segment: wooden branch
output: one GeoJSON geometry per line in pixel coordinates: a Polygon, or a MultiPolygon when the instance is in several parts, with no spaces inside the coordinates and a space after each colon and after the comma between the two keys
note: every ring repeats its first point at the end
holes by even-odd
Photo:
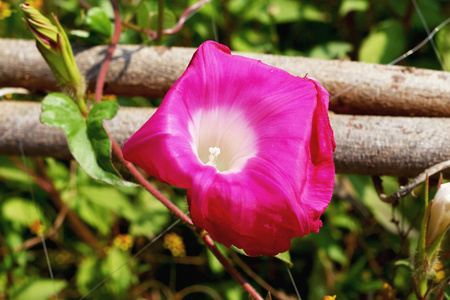
{"type": "MultiPolygon", "coordinates": [[[[330,109],[338,113],[357,114],[450,117],[450,73],[405,67],[370,64],[346,61],[310,59],[310,58],[241,53],[239,54],[257,59],[266,63],[283,69],[297,76],[308,76],[317,79],[331,93],[330,109]]],[[[110,94],[152,97],[162,97],[179,77],[185,69],[195,49],[185,48],[148,47],[136,45],[118,45],[109,69],[105,86],[105,93],[110,94]]],[[[50,71],[36,49],[33,41],[0,39],[0,86],[9,87],[23,87],[33,89],[57,90],[57,86],[50,71]]],[[[85,74],[90,91],[93,91],[101,63],[107,50],[107,46],[99,46],[87,49],[75,47],[76,60],[81,72],[85,74]]]]}
{"type": "MultiPolygon", "coordinates": [[[[425,118],[337,115],[331,113],[330,118],[334,129],[337,146],[334,157],[337,173],[347,173],[375,175],[416,176],[425,169],[440,162],[450,159],[450,119],[440,118],[425,118]]],[[[71,157],[64,134],[58,129],[47,126],[38,122],[41,110],[39,103],[28,102],[0,101],[0,155],[18,155],[21,142],[26,155],[39,156],[49,156],[62,159],[67,159],[71,157]]],[[[154,113],[155,109],[143,108],[128,108],[122,107],[114,119],[106,122],[109,132],[116,140],[120,146],[154,113]]]]}

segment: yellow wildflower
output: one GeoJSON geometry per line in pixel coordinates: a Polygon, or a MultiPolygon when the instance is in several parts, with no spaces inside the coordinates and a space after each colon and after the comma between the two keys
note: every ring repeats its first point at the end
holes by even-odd
{"type": "Polygon", "coordinates": [[[12,15],[11,14],[10,5],[7,3],[3,1],[0,1],[0,20],[7,18],[12,15]]]}
{"type": "Polygon", "coordinates": [[[29,228],[32,233],[37,235],[38,236],[42,236],[43,233],[45,228],[43,224],[38,221],[33,221],[35,222],[30,223],[29,228]]]}
{"type": "Polygon", "coordinates": [[[116,236],[113,243],[114,243],[114,245],[118,247],[122,250],[125,251],[132,247],[133,243],[133,240],[131,235],[127,234],[121,234],[117,236],[116,236]]]}
{"type": "Polygon", "coordinates": [[[182,257],[186,256],[185,246],[183,242],[182,237],[175,233],[169,233],[164,236],[164,239],[163,246],[171,252],[174,257],[182,257]]]}
{"type": "Polygon", "coordinates": [[[335,300],[336,299],[336,295],[331,296],[327,295],[328,296],[324,296],[323,300],[335,300]]]}
{"type": "Polygon", "coordinates": [[[435,267],[434,269],[436,273],[435,272],[435,276],[434,281],[437,283],[443,280],[446,276],[446,275],[443,264],[440,262],[438,262],[435,267]]]}

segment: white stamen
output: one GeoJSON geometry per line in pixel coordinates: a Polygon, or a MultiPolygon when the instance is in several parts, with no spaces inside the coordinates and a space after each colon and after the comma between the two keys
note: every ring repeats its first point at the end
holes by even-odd
{"type": "Polygon", "coordinates": [[[220,148],[218,147],[209,147],[209,149],[210,155],[208,156],[209,162],[208,160],[207,165],[210,165],[216,167],[216,162],[217,158],[220,153],[220,148]]]}

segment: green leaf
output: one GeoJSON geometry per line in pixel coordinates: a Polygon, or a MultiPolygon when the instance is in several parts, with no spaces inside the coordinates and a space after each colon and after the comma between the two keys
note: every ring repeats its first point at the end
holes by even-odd
{"type": "Polygon", "coordinates": [[[394,20],[388,20],[378,24],[378,26],[372,31],[368,37],[364,39],[359,50],[359,60],[364,62],[373,63],[379,63],[386,64],[391,62],[400,56],[405,50],[406,44],[401,22],[394,20]]]}
{"type": "Polygon", "coordinates": [[[271,0],[268,6],[267,10],[272,17],[276,23],[284,23],[297,22],[303,20],[307,21],[320,22],[324,22],[326,19],[326,14],[319,9],[309,4],[303,2],[306,1],[286,0],[271,0]]]}
{"type": "Polygon", "coordinates": [[[31,180],[26,173],[19,169],[9,158],[5,157],[0,157],[0,179],[3,178],[8,180],[6,181],[16,181],[20,183],[24,183],[26,184],[30,182],[31,180]]]}
{"type": "Polygon", "coordinates": [[[102,263],[101,270],[105,277],[110,276],[109,280],[105,283],[109,290],[115,295],[123,295],[127,291],[130,286],[133,276],[129,264],[126,264],[129,258],[126,252],[123,251],[116,247],[112,247],[105,258],[102,263]]]}
{"type": "Polygon", "coordinates": [[[286,263],[290,267],[292,268],[293,267],[293,263],[292,263],[289,250],[288,251],[281,253],[280,253],[275,256],[274,257],[286,263]]]}
{"type": "Polygon", "coordinates": [[[118,106],[116,102],[112,101],[103,101],[94,105],[90,111],[86,119],[87,132],[91,145],[96,155],[99,166],[104,170],[110,173],[117,174],[117,171],[111,163],[111,141],[103,126],[103,119],[112,119],[117,114],[118,106]]]}
{"type": "Polygon", "coordinates": [[[436,40],[436,44],[445,69],[446,71],[450,71],[450,30],[449,26],[447,26],[443,28],[437,33],[436,40]]]}
{"type": "Polygon", "coordinates": [[[3,220],[8,220],[24,227],[28,227],[32,222],[40,220],[42,222],[44,222],[42,212],[39,207],[35,207],[31,200],[21,199],[23,198],[13,197],[15,198],[10,198],[2,202],[0,207],[1,215],[3,220]]]}
{"type": "MultiPolygon", "coordinates": [[[[149,29],[150,25],[149,18],[152,13],[152,11],[150,3],[145,1],[141,1],[136,11],[136,20],[138,25],[143,28],[148,29],[149,29]]],[[[144,41],[148,39],[148,36],[144,33],[142,33],[141,36],[144,41]]]]}
{"type": "Polygon", "coordinates": [[[73,156],[87,174],[93,178],[117,186],[135,186],[134,184],[123,180],[114,174],[107,172],[100,167],[98,163],[92,146],[88,138],[86,124],[84,119],[75,103],[66,95],[59,93],[53,93],[46,96],[42,103],[42,108],[41,121],[47,125],[59,128],[63,130],[68,140],[69,147],[73,156]]]}
{"type": "MultiPolygon", "coordinates": [[[[163,29],[167,29],[173,27],[176,23],[176,17],[174,13],[170,10],[166,8],[164,9],[163,18],[163,29]]],[[[157,30],[159,14],[155,13],[152,17],[150,21],[150,28],[153,30],[157,30]]]]}
{"type": "MultiPolygon", "coordinates": [[[[289,250],[288,251],[275,255],[274,257],[288,264],[289,267],[293,267],[293,263],[292,263],[289,250]]],[[[230,248],[235,251],[242,255],[248,256],[245,252],[245,251],[232,245],[230,248]]]]}
{"type": "MultiPolygon", "coordinates": [[[[207,257],[208,265],[211,271],[215,274],[220,274],[224,272],[224,268],[222,264],[211,251],[207,251],[207,257]]],[[[220,243],[216,242],[215,244],[222,254],[226,255],[227,256],[228,255],[227,251],[227,247],[220,243]]]]}
{"type": "Polygon", "coordinates": [[[31,299],[36,300],[47,300],[55,295],[55,289],[57,293],[64,288],[67,284],[67,282],[63,280],[39,279],[37,279],[26,283],[20,286],[14,286],[9,298],[16,300],[27,300],[31,299]]]}
{"type": "Polygon", "coordinates": [[[90,201],[83,195],[77,195],[75,199],[71,203],[71,208],[87,223],[94,228],[95,228],[104,235],[108,235],[111,231],[113,220],[113,215],[107,211],[105,214],[105,208],[99,205],[94,202],[90,201]]]}
{"type": "Polygon", "coordinates": [[[154,236],[162,231],[166,227],[171,215],[168,209],[164,205],[145,190],[141,190],[134,208],[134,215],[126,218],[131,222],[129,232],[131,235],[138,236],[154,236]]]}
{"type": "MultiPolygon", "coordinates": [[[[78,291],[82,294],[86,294],[88,292],[97,285],[97,283],[104,279],[103,275],[100,271],[101,260],[97,260],[96,258],[92,257],[87,257],[82,260],[77,269],[76,278],[76,282],[78,291]]],[[[93,292],[97,293],[96,294],[100,292],[98,290],[93,292]]],[[[104,287],[100,287],[100,289],[104,289],[104,287]]]]}
{"type": "Polygon", "coordinates": [[[338,59],[343,57],[347,55],[351,51],[353,47],[350,43],[338,41],[331,41],[324,44],[314,46],[312,50],[310,51],[308,56],[311,57],[323,59],[338,59]]]}
{"type": "Polygon", "coordinates": [[[94,203],[99,206],[103,207],[103,211],[106,209],[120,216],[124,216],[131,220],[135,215],[135,214],[139,209],[134,210],[129,201],[127,197],[121,193],[114,187],[107,186],[103,187],[98,187],[86,185],[87,186],[81,186],[78,190],[80,194],[85,196],[90,202],[94,203]]]}
{"type": "Polygon", "coordinates": [[[339,15],[342,17],[346,16],[349,12],[355,11],[359,12],[363,12],[367,11],[369,7],[369,3],[368,0],[343,0],[341,3],[339,10],[339,15]]]}
{"type": "Polygon", "coordinates": [[[98,7],[93,7],[87,12],[86,21],[86,25],[90,27],[90,29],[97,32],[109,37],[113,36],[112,35],[113,26],[108,16],[104,10],[98,7]]]}

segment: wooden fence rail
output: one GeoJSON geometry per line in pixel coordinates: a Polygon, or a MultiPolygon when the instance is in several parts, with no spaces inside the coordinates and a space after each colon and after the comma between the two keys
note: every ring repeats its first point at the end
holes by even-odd
{"type": "MultiPolygon", "coordinates": [[[[305,76],[305,74],[318,80],[331,93],[330,109],[336,113],[357,114],[450,117],[450,73],[405,67],[370,64],[356,62],[256,54],[242,53],[240,54],[258,59],[268,64],[284,69],[297,76],[305,76]]],[[[149,97],[162,97],[179,77],[186,67],[195,49],[191,48],[182,48],[148,47],[136,45],[119,45],[116,50],[107,75],[105,93],[121,95],[135,95],[149,97]]],[[[4,39],[0,39],[0,87],[23,87],[33,89],[56,90],[57,86],[50,71],[37,50],[33,41],[4,39]]],[[[86,76],[89,89],[93,91],[100,65],[106,55],[106,45],[90,48],[75,48],[76,60],[82,72],[86,76]]]]}
{"type": "MultiPolygon", "coordinates": [[[[334,131],[337,148],[334,156],[337,173],[348,173],[374,175],[414,176],[430,166],[450,158],[450,119],[443,118],[366,116],[329,114],[334,131]]],[[[64,134],[58,129],[43,125],[39,120],[41,110],[40,103],[12,101],[0,101],[0,155],[19,155],[22,148],[26,155],[45,156],[66,159],[71,157],[64,134]]],[[[105,122],[111,134],[121,146],[156,110],[147,108],[125,108],[121,107],[116,118],[105,122]]]]}

